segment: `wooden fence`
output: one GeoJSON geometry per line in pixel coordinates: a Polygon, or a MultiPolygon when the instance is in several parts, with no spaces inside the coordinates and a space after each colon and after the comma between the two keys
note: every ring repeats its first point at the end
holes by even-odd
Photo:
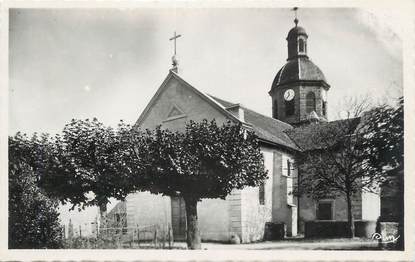
{"type": "Polygon", "coordinates": [[[95,235],[82,237],[80,236],[65,240],[67,244],[67,248],[142,248],[173,248],[173,244],[174,242],[172,229],[170,225],[166,226],[155,225],[139,226],[134,227],[102,227],[97,230],[95,235]]]}

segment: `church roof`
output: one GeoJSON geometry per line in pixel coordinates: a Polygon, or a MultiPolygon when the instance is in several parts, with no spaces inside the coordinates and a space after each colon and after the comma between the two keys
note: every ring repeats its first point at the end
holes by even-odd
{"type": "Polygon", "coordinates": [[[279,144],[288,147],[288,148],[298,150],[298,148],[295,144],[284,131],[289,130],[287,129],[292,129],[292,126],[288,124],[278,120],[258,113],[249,109],[244,108],[245,112],[245,120],[252,125],[255,132],[261,140],[262,139],[279,144]]]}
{"type": "Polygon", "coordinates": [[[169,73],[159,88],[149,102],[146,107],[140,115],[134,126],[136,127],[140,127],[143,121],[144,121],[155,102],[160,95],[167,87],[167,83],[173,78],[180,82],[186,87],[190,89],[198,95],[204,100],[229,118],[234,121],[239,121],[239,119],[229,112],[219,103],[213,99],[209,96],[200,91],[186,81],[176,73],[172,70],[169,70],[169,73]]]}
{"type": "Polygon", "coordinates": [[[167,86],[167,82],[172,78],[176,79],[186,87],[192,90],[204,100],[225,115],[229,119],[235,122],[241,122],[246,128],[251,128],[262,142],[275,146],[279,146],[287,150],[293,150],[298,151],[299,149],[296,145],[284,131],[288,129],[292,129],[293,127],[287,123],[281,121],[258,113],[239,104],[230,102],[204,93],[195,88],[195,87],[187,82],[178,74],[170,70],[168,75],[140,116],[135,125],[136,127],[140,127],[142,123],[147,116],[150,110],[159,96],[167,86]],[[244,118],[240,119],[231,112],[231,108],[237,107],[238,106],[242,108],[244,112],[244,118]]]}
{"type": "Polygon", "coordinates": [[[238,103],[234,103],[227,101],[226,101],[217,97],[210,95],[208,96],[210,97],[220,104],[222,106],[226,108],[231,107],[237,104],[238,103]]]}
{"type": "Polygon", "coordinates": [[[290,60],[279,70],[273,82],[272,88],[285,84],[298,81],[322,81],[328,86],[326,79],[323,73],[311,60],[306,57],[298,57],[298,58],[290,60]]]}
{"type": "Polygon", "coordinates": [[[323,149],[335,145],[337,141],[336,138],[341,137],[341,135],[350,134],[354,132],[361,121],[361,118],[353,118],[349,119],[338,120],[329,122],[319,122],[301,125],[291,129],[288,129],[284,131],[296,144],[301,151],[306,151],[323,149]]]}
{"type": "MultiPolygon", "coordinates": [[[[277,144],[289,149],[296,150],[300,149],[296,145],[284,131],[294,128],[292,126],[286,123],[276,119],[263,115],[241,105],[244,111],[244,121],[252,126],[252,128],[259,139],[269,143],[277,144]]],[[[212,98],[225,108],[228,108],[237,105],[237,104],[209,95],[212,98]]]]}

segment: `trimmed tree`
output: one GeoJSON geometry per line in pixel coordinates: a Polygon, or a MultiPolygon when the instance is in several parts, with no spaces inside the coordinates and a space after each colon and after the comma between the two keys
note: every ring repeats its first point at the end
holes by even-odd
{"type": "Polygon", "coordinates": [[[145,158],[137,158],[146,163],[143,167],[146,173],[150,190],[154,193],[161,193],[165,195],[183,197],[186,208],[187,230],[187,244],[189,249],[201,249],[201,238],[198,224],[197,203],[204,198],[219,198],[224,199],[235,189],[241,189],[248,186],[259,186],[267,176],[264,166],[263,159],[257,138],[253,132],[245,130],[241,125],[233,124],[229,122],[221,126],[216,125],[215,121],[209,122],[205,120],[199,123],[191,121],[186,125],[184,132],[173,132],[159,127],[152,131],[147,131],[146,139],[140,139],[142,132],[133,131],[133,140],[142,140],[140,152],[147,152],[145,158]]]}
{"type": "Polygon", "coordinates": [[[53,141],[53,154],[51,164],[46,166],[46,170],[41,171],[41,185],[46,188],[49,193],[59,198],[64,203],[72,203],[72,209],[76,207],[81,208],[88,206],[98,206],[100,210],[101,222],[105,228],[106,211],[107,212],[106,206],[110,198],[115,198],[119,200],[124,200],[130,190],[129,178],[132,171],[126,163],[123,152],[125,151],[116,131],[109,127],[105,126],[95,118],[91,122],[89,119],[83,120],[73,120],[64,127],[62,136],[56,136],[53,141]]]}
{"type": "MultiPolygon", "coordinates": [[[[30,139],[18,133],[11,141],[11,145],[18,145],[19,161],[23,161],[32,173],[34,181],[48,197],[59,200],[64,204],[72,204],[71,210],[75,208],[82,209],[88,206],[99,206],[102,228],[106,223],[106,207],[111,197],[120,200],[124,200],[128,193],[143,188],[140,178],[142,169],[141,164],[136,161],[136,154],[145,155],[137,150],[143,147],[138,143],[131,140],[130,129],[121,121],[117,131],[105,126],[95,118],[91,120],[73,120],[64,127],[63,134],[52,137],[47,134],[38,135],[35,133],[30,139]],[[131,183],[132,178],[135,182],[131,183]]],[[[141,134],[140,139],[145,138],[141,134]]]]}

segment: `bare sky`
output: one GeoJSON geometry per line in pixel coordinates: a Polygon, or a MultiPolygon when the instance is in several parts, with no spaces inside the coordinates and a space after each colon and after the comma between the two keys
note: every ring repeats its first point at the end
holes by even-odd
{"type": "MultiPolygon", "coordinates": [[[[171,65],[173,46],[169,39],[175,30],[184,36],[178,39],[178,54],[183,78],[202,91],[235,102],[239,102],[252,109],[271,116],[271,100],[268,93],[275,75],[287,59],[286,36],[293,24],[293,13],[286,8],[250,9],[132,9],[128,10],[106,9],[47,9],[20,9],[10,11],[9,59],[9,133],[13,135],[16,131],[57,133],[61,131],[64,125],[73,118],[89,118],[96,117],[106,124],[115,126],[121,118],[133,124],[166,76],[171,65]]],[[[399,27],[391,27],[392,17],[384,16],[390,12],[346,8],[342,9],[322,9],[311,8],[299,10],[299,24],[305,28],[309,36],[308,47],[309,56],[323,71],[331,87],[329,94],[329,116],[334,118],[340,109],[339,105],[346,96],[360,97],[368,94],[376,99],[399,96],[402,85],[402,48],[399,27]]]]}

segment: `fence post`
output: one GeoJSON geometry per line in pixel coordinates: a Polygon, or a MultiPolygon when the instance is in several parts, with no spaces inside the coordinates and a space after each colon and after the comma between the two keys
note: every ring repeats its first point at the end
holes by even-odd
{"type": "Polygon", "coordinates": [[[95,223],[96,237],[97,241],[99,237],[99,232],[100,228],[98,222],[97,217],[95,217],[95,223]]]}
{"type": "Polygon", "coordinates": [[[131,237],[132,235],[130,243],[130,246],[131,248],[134,243],[134,238],[136,231],[135,233],[135,229],[134,228],[132,233],[131,237]]]}
{"type": "Polygon", "coordinates": [[[65,231],[66,227],[67,226],[63,225],[62,230],[62,239],[65,240],[66,238],[66,229],[65,231]]]}
{"type": "Polygon", "coordinates": [[[165,249],[166,243],[166,232],[167,234],[166,229],[166,228],[167,227],[163,226],[162,237],[162,248],[165,249]]]}
{"type": "Polygon", "coordinates": [[[137,243],[139,248],[140,246],[140,235],[139,230],[140,232],[139,227],[137,223],[137,243]]]}
{"type": "Polygon", "coordinates": [[[157,249],[157,235],[158,231],[157,233],[157,227],[155,227],[154,232],[154,245],[157,249]]]}
{"type": "Polygon", "coordinates": [[[173,238],[173,231],[171,226],[169,223],[168,228],[168,239],[169,249],[171,249],[172,248],[174,239],[173,238]]]}

